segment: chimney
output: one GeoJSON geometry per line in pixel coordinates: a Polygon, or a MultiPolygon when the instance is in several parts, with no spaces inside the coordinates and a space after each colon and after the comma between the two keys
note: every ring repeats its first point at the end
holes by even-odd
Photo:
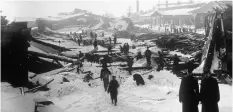
{"type": "Polygon", "coordinates": [[[139,13],[139,0],[137,0],[136,3],[136,12],[139,13]]]}

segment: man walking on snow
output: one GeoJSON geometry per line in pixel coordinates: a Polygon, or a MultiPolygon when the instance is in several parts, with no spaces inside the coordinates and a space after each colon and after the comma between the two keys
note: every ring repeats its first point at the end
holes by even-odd
{"type": "Polygon", "coordinates": [[[110,96],[113,104],[114,102],[116,107],[117,104],[117,100],[118,90],[117,89],[119,88],[119,84],[117,80],[116,79],[115,80],[116,76],[112,76],[112,79],[109,85],[108,92],[109,94],[110,92],[110,96]]]}
{"type": "Polygon", "coordinates": [[[93,45],[95,49],[97,46],[97,40],[95,39],[93,45]]]}
{"type": "Polygon", "coordinates": [[[104,86],[105,91],[107,91],[107,88],[109,84],[109,80],[111,73],[107,67],[108,66],[103,66],[103,67],[101,71],[100,78],[102,82],[103,80],[104,86]]]}
{"type": "Polygon", "coordinates": [[[149,47],[147,47],[147,50],[145,52],[145,56],[147,61],[147,65],[150,66],[151,64],[151,54],[152,54],[150,50],[149,51],[149,47]]]}

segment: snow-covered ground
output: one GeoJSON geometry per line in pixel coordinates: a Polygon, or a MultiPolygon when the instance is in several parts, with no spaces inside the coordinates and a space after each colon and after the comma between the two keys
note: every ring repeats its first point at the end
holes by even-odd
{"type": "MultiPolygon", "coordinates": [[[[118,99],[118,105],[114,106],[111,102],[109,93],[104,92],[103,83],[98,79],[93,80],[88,83],[81,81],[85,74],[78,74],[74,71],[68,72],[63,72],[55,75],[45,76],[40,76],[45,80],[56,79],[52,83],[47,86],[51,89],[48,91],[41,91],[34,93],[26,93],[24,96],[20,94],[20,88],[13,88],[7,83],[2,82],[1,85],[2,112],[32,112],[34,108],[33,98],[46,98],[52,101],[58,109],[62,109],[66,112],[78,112],[76,111],[85,112],[182,112],[182,104],[179,102],[178,95],[180,83],[181,80],[175,75],[170,72],[165,70],[159,72],[153,71],[142,76],[146,84],[143,86],[137,86],[131,75],[129,75],[127,71],[122,70],[115,66],[109,68],[113,75],[115,75],[120,84],[118,99]],[[62,82],[63,76],[71,82],[62,82]],[[150,80],[148,78],[149,75],[153,75],[154,78],[150,80]]],[[[219,106],[220,112],[231,112],[232,106],[232,87],[229,85],[219,84],[220,92],[220,99],[219,106]]],[[[77,46],[77,44],[69,40],[65,40],[65,42],[61,42],[60,46],[65,46],[68,48],[73,48],[75,45],[76,50],[70,51],[72,53],[76,53],[80,50],[84,52],[85,51],[89,51],[93,49],[93,46],[77,46]]],[[[99,77],[101,68],[96,66],[100,66],[98,64],[86,62],[85,61],[83,69],[86,71],[93,71],[93,78],[99,77]]],[[[127,42],[131,45],[136,43],[132,42],[128,39],[118,39],[118,41],[123,43],[127,42]]],[[[137,49],[131,49],[130,52],[135,52],[141,49],[143,53],[146,48],[141,47],[137,47],[137,49]]],[[[133,74],[136,73],[142,74],[148,72],[144,70],[133,71],[133,74]]],[[[156,52],[159,50],[156,46],[149,49],[153,50],[152,51],[156,52]]],[[[59,38],[51,37],[47,38],[55,38],[53,39],[64,41],[63,39],[59,38]]],[[[201,104],[199,104],[199,111],[201,108],[201,104]]],[[[57,43],[55,42],[49,41],[52,43],[57,43]]],[[[99,49],[103,49],[100,46],[99,49]]]]}

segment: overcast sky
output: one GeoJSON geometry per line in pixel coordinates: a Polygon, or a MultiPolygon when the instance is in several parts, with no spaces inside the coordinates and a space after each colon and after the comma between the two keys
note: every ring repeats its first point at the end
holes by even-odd
{"type": "MultiPolygon", "coordinates": [[[[15,1],[10,0],[4,1],[0,0],[0,10],[2,10],[2,15],[5,15],[11,17],[40,17],[51,16],[55,16],[60,12],[70,12],[74,10],[74,8],[84,9],[92,12],[96,14],[100,14],[101,15],[107,12],[117,17],[119,17],[126,14],[128,10],[129,6],[131,6],[131,12],[136,12],[136,0],[88,0],[62,1],[58,1],[52,0],[48,1],[42,0],[39,1],[35,0],[27,1],[13,0],[15,1]]],[[[140,4],[140,10],[146,10],[150,9],[158,3],[158,0],[139,0],[140,4]]],[[[168,2],[177,2],[177,0],[168,0],[168,2]]],[[[160,0],[160,3],[165,3],[165,0],[160,0]]],[[[190,1],[188,0],[179,0],[185,2],[190,1]]],[[[200,1],[204,1],[202,0],[194,0],[195,2],[200,1]]],[[[206,2],[211,0],[205,0],[206,2]]]]}

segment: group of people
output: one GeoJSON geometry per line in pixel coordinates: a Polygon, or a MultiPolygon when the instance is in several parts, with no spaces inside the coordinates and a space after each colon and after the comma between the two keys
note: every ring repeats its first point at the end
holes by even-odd
{"type": "Polygon", "coordinates": [[[80,46],[80,45],[83,41],[83,37],[81,33],[79,34],[78,35],[75,31],[74,33],[70,32],[70,35],[74,35],[72,36],[71,36],[73,40],[77,42],[79,46],[80,46]]]}
{"type": "Polygon", "coordinates": [[[200,93],[199,91],[198,80],[194,78],[190,72],[187,73],[187,76],[183,77],[180,85],[179,96],[179,100],[182,104],[182,108],[183,112],[199,112],[198,109],[198,105],[200,101],[202,105],[202,112],[219,112],[218,103],[220,100],[220,95],[218,83],[216,79],[212,77],[210,72],[208,71],[204,71],[204,75],[205,75],[201,82],[200,93]]]}
{"type": "MultiPolygon", "coordinates": [[[[117,37],[115,35],[113,39],[114,44],[118,43],[117,42],[117,37]]],[[[109,38],[109,42],[111,45],[112,41],[111,37],[109,37],[109,38]]]]}
{"type": "Polygon", "coordinates": [[[123,46],[123,48],[120,44],[120,49],[121,53],[125,53],[123,54],[128,55],[129,51],[129,44],[127,43],[126,42],[123,46]]]}

